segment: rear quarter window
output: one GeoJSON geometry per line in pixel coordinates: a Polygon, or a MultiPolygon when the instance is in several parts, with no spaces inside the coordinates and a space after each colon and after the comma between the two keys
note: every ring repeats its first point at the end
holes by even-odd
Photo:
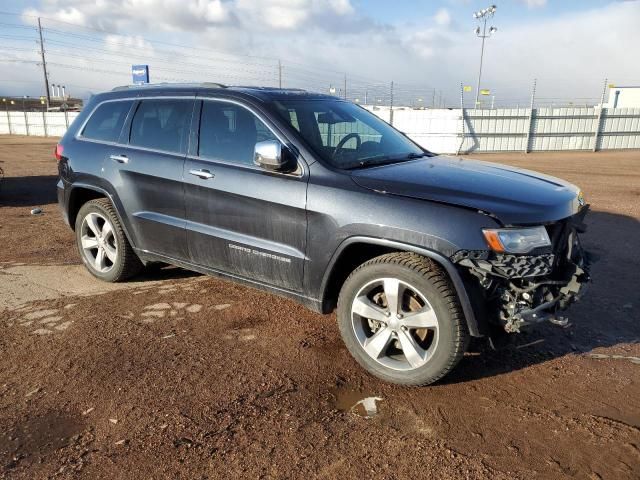
{"type": "Polygon", "coordinates": [[[81,134],[84,138],[102,141],[117,142],[125,120],[133,102],[131,101],[116,101],[112,102],[107,102],[102,104],[94,111],[85,125],[81,134]]]}

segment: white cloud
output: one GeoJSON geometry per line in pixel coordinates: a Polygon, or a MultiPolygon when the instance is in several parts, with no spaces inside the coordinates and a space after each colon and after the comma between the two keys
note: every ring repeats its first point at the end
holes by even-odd
{"type": "MultiPolygon", "coordinates": [[[[81,25],[86,25],[86,14],[74,6],[69,7],[54,10],[51,14],[53,19],[65,22],[81,25]]],[[[36,22],[36,17],[40,16],[40,11],[33,8],[28,8],[23,13],[23,22],[34,25],[36,22]]]]}
{"type": "Polygon", "coordinates": [[[329,5],[333,11],[335,13],[339,15],[346,15],[354,13],[354,9],[349,0],[329,0],[329,5]]]}
{"type": "Polygon", "coordinates": [[[43,0],[39,8],[29,8],[24,11],[24,20],[32,24],[34,18],[40,16],[81,25],[120,31],[143,29],[147,31],[196,32],[223,26],[239,26],[248,32],[272,30],[302,30],[310,26],[321,29],[332,30],[335,22],[354,16],[355,10],[350,0],[135,0],[98,0],[94,2],[83,0],[43,0]]]}
{"type": "MultiPolygon", "coordinates": [[[[268,29],[283,30],[298,30],[312,23],[312,19],[328,14],[347,16],[353,14],[354,10],[349,0],[236,0],[234,5],[239,21],[249,29],[262,30],[268,29]]],[[[318,21],[313,25],[322,28],[322,22],[318,21]]]]}
{"type": "Polygon", "coordinates": [[[188,9],[193,15],[202,17],[208,23],[224,23],[230,20],[230,13],[228,7],[220,0],[198,0],[188,5],[188,9]]]}
{"type": "Polygon", "coordinates": [[[255,30],[264,30],[265,28],[290,30],[296,28],[307,21],[311,14],[311,2],[306,0],[237,0],[236,8],[239,14],[249,29],[251,24],[255,30]]]}
{"type": "Polygon", "coordinates": [[[546,6],[547,2],[547,0],[521,0],[530,8],[538,8],[546,6]]]}
{"type": "Polygon", "coordinates": [[[106,36],[104,41],[106,49],[113,52],[121,52],[125,53],[132,48],[144,55],[152,55],[154,51],[152,44],[139,35],[134,36],[110,34],[106,36]]]}
{"type": "Polygon", "coordinates": [[[435,23],[441,26],[446,26],[450,25],[451,21],[451,16],[448,10],[443,8],[438,10],[434,17],[435,23]]]}

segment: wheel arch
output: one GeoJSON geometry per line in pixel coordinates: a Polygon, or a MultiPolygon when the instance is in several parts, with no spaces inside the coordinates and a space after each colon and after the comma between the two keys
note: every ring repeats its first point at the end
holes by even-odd
{"type": "Polygon", "coordinates": [[[127,239],[131,245],[135,248],[135,244],[129,231],[127,223],[123,221],[124,216],[121,214],[119,205],[108,191],[101,187],[89,184],[80,183],[76,183],[72,185],[69,195],[69,199],[67,203],[67,212],[69,220],[69,224],[74,231],[75,225],[77,215],[81,207],[87,202],[94,199],[105,198],[109,200],[113,207],[127,239]]]}
{"type": "Polygon", "coordinates": [[[321,306],[323,313],[328,313],[334,309],[337,301],[337,296],[343,283],[351,272],[358,266],[368,260],[377,256],[396,251],[403,251],[417,253],[433,260],[446,271],[452,282],[459,299],[466,321],[470,335],[478,338],[483,336],[468,292],[462,277],[453,263],[443,255],[438,252],[421,247],[385,239],[365,237],[349,237],[338,248],[331,259],[324,274],[321,286],[321,306]]]}
{"type": "Polygon", "coordinates": [[[100,198],[108,198],[108,195],[103,191],[95,187],[90,187],[82,185],[75,185],[70,189],[69,198],[67,204],[67,213],[70,227],[75,231],[75,224],[79,210],[81,209],[83,205],[89,201],[100,198]]]}

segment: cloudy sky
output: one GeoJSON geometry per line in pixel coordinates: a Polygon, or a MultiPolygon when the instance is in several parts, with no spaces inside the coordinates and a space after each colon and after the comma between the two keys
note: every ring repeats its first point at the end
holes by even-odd
{"type": "MultiPolygon", "coordinates": [[[[479,60],[480,42],[473,31],[477,24],[471,13],[490,4],[472,0],[105,0],[16,0],[3,4],[0,23],[0,93],[40,95],[42,81],[34,45],[36,16],[43,17],[51,81],[65,84],[81,95],[129,82],[131,63],[150,63],[152,80],[206,80],[226,83],[277,84],[279,59],[282,64],[283,85],[325,90],[331,85],[341,90],[346,75],[348,96],[383,97],[393,79],[397,94],[405,102],[421,100],[430,105],[434,93],[452,106],[459,102],[459,84],[475,86],[479,60]]],[[[640,63],[635,60],[640,39],[640,2],[593,0],[513,0],[497,2],[497,13],[489,22],[499,29],[487,42],[482,87],[490,89],[500,103],[526,102],[533,79],[537,78],[540,99],[596,99],[600,94],[605,77],[615,84],[640,84],[640,63]]]]}

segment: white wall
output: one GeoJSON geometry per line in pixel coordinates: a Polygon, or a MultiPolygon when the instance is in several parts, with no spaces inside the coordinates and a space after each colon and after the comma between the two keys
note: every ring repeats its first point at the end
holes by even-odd
{"type": "MultiPolygon", "coordinates": [[[[393,115],[393,125],[426,148],[434,152],[453,153],[516,151],[542,151],[612,149],[640,149],[640,108],[601,109],[596,108],[541,108],[532,110],[527,108],[509,109],[465,109],[463,122],[461,109],[396,110],[393,115]]],[[[380,117],[388,121],[389,111],[381,110],[380,117]]]]}
{"type": "Polygon", "coordinates": [[[0,111],[0,134],[28,135],[41,136],[61,136],[66,132],[67,128],[79,114],[79,112],[28,112],[14,111],[4,112],[0,111]]]}

